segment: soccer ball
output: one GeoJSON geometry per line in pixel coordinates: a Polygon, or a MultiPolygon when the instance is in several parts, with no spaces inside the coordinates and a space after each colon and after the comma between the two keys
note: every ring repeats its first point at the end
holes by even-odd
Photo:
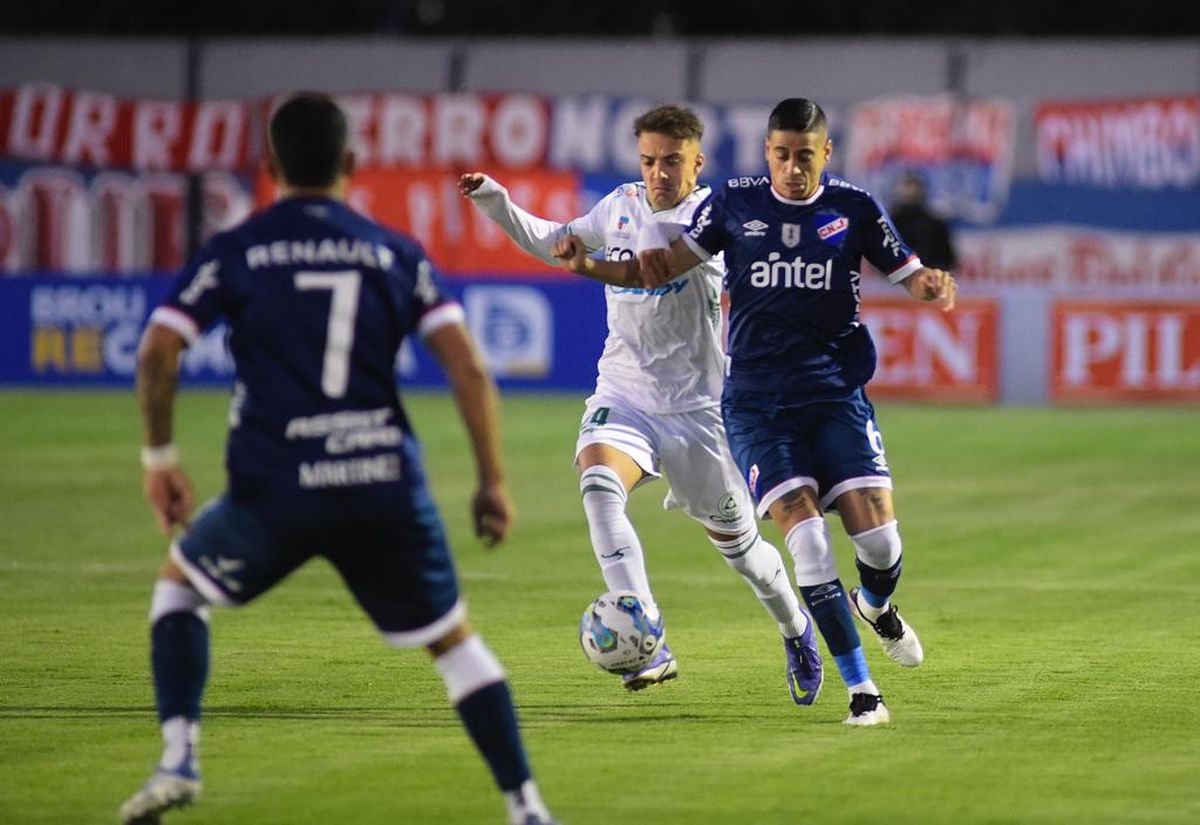
{"type": "Polygon", "coordinates": [[[580,623],[580,642],[587,659],[603,670],[614,673],[630,673],[640,670],[650,663],[662,646],[664,635],[661,619],[651,622],[638,595],[631,590],[601,593],[585,610],[580,623]]]}

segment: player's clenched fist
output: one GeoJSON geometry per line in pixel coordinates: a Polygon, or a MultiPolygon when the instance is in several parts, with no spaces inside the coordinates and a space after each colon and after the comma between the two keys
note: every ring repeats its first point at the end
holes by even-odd
{"type": "Polygon", "coordinates": [[[458,189],[461,195],[468,195],[478,189],[484,182],[486,176],[481,173],[476,172],[462,174],[458,180],[458,189]]]}
{"type": "Polygon", "coordinates": [[[568,235],[556,241],[551,248],[551,254],[561,262],[566,269],[577,274],[587,274],[587,250],[582,240],[577,235],[568,235]]]}
{"type": "Polygon", "coordinates": [[[641,250],[638,254],[637,259],[639,263],[642,280],[647,288],[653,288],[661,286],[671,280],[670,272],[672,260],[672,254],[670,250],[665,248],[651,248],[641,250]]]}
{"type": "Polygon", "coordinates": [[[905,280],[905,285],[913,296],[923,301],[941,301],[943,311],[948,311],[954,308],[957,290],[956,281],[950,273],[943,270],[925,267],[919,270],[905,280]]]}

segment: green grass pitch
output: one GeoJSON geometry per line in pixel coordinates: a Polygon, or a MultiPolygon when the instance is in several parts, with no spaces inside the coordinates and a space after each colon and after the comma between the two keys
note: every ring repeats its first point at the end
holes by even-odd
{"type": "MultiPolygon", "coordinates": [[[[630,503],[680,667],[679,681],[633,695],[585,662],[576,640],[578,614],[603,586],[591,553],[570,459],[582,398],[516,395],[505,397],[505,443],[519,523],[506,546],[487,552],[468,534],[466,512],[473,474],[450,402],[437,394],[407,399],[454,544],[473,620],[509,669],[533,763],[546,798],[565,825],[600,823],[1116,823],[1200,822],[1200,429],[1195,408],[1052,410],[880,405],[907,558],[897,601],[925,643],[926,663],[915,671],[898,668],[865,636],[867,658],[894,714],[890,727],[860,730],[845,727],[846,695],[830,661],[824,693],[814,708],[795,708],[787,695],[778,633],[754,598],[683,515],[661,512],[665,483],[640,489],[630,503]]],[[[140,498],[137,413],[130,393],[5,391],[0,403],[0,823],[112,823],[119,803],[146,777],[160,749],[148,672],[146,615],[150,589],[165,546],[140,498]]],[[[166,818],[184,824],[501,823],[504,810],[422,651],[391,651],[378,639],[327,564],[318,559],[244,612],[215,611],[202,754],[206,790],[200,806],[166,818]]],[[[188,391],[181,397],[176,436],[202,501],[222,488],[223,394],[188,391]]],[[[854,580],[850,543],[835,523],[835,546],[845,581],[854,580]]]]}

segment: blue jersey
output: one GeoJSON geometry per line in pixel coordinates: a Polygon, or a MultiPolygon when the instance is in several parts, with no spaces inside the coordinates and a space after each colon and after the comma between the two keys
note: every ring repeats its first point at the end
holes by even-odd
{"type": "Polygon", "coordinates": [[[860,271],[863,257],[897,283],[921,267],[921,263],[896,232],[884,210],[869,193],[837,178],[826,176],[812,197],[803,201],[785,199],[773,190],[768,176],[730,179],[698,209],[683,239],[703,260],[724,251],[730,307],[726,392],[767,393],[821,398],[844,396],[868,381],[875,369],[875,349],[860,319],[860,271]]]}
{"type": "Polygon", "coordinates": [[[423,480],[411,428],[399,402],[395,384],[395,359],[403,338],[415,329],[425,335],[442,324],[462,319],[462,308],[447,295],[418,242],[383,228],[331,198],[287,198],[231,230],[215,235],[180,275],[166,300],[151,316],[151,322],[170,326],[190,341],[222,317],[230,324],[229,343],[236,371],[227,453],[231,495],[238,498],[397,483],[418,484],[423,480]]]}

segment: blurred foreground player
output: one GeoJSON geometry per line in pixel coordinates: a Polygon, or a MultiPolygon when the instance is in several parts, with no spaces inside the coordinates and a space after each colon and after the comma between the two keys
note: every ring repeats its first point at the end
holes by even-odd
{"type": "Polygon", "coordinates": [[[344,114],[328,97],[301,93],[287,100],[272,116],[270,168],[281,190],[280,202],[231,231],[215,236],[181,275],[165,303],[153,312],[139,350],[138,395],[144,426],[144,493],[164,533],[182,525],[154,588],[151,610],[151,662],[165,747],[155,773],[120,809],[123,823],[157,823],[163,811],[193,802],[201,788],[196,750],[201,700],[208,667],[208,604],[245,605],[317,554],[329,559],[384,638],[395,647],[427,647],[446,684],[448,695],[503,792],[510,824],[552,824],[527,763],[504,669],[468,623],[443,527],[425,480],[418,446],[395,391],[393,364],[402,339],[415,330],[446,371],[475,456],[480,484],[473,498],[474,531],[490,545],[503,539],[512,519],[499,450],[495,389],[462,322],[462,309],[443,293],[434,270],[417,243],[380,227],[343,205],[347,180],[353,168],[344,114]],[[230,326],[237,381],[231,403],[227,459],[229,488],[190,521],[193,492],[170,441],[180,353],[205,329],[223,316],[230,326]]]}

